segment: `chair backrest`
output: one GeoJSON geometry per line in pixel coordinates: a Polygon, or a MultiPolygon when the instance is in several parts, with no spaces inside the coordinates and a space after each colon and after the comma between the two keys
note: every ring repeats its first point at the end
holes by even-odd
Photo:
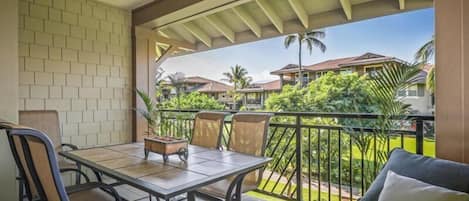
{"type": "Polygon", "coordinates": [[[63,151],[61,146],[62,142],[61,138],[60,125],[58,114],[58,112],[53,110],[32,110],[30,111],[19,111],[19,124],[25,126],[33,128],[42,132],[48,135],[48,137],[52,140],[53,146],[56,152],[63,151]]]}
{"type": "Polygon", "coordinates": [[[26,178],[26,189],[33,191],[27,196],[36,196],[41,200],[52,200],[69,201],[61,178],[56,156],[52,143],[48,136],[38,130],[9,123],[0,123],[0,128],[6,129],[12,153],[21,175],[26,178]]]}
{"type": "Polygon", "coordinates": [[[226,113],[218,112],[198,112],[195,117],[192,136],[191,140],[191,144],[214,149],[220,147],[221,139],[223,132],[223,126],[226,113]]]}
{"type": "MultiPolygon", "coordinates": [[[[234,115],[233,114],[230,136],[227,149],[230,151],[233,151],[246,154],[258,156],[264,156],[268,130],[270,121],[272,114],[266,113],[239,113],[234,115]]],[[[260,183],[263,171],[263,169],[247,174],[244,180],[244,184],[254,185],[256,186],[260,183]]]]}

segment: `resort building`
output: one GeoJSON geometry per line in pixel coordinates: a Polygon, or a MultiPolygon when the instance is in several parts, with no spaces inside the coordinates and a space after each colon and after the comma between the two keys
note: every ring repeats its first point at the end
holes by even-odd
{"type": "Polygon", "coordinates": [[[242,100],[242,104],[245,108],[249,110],[262,109],[264,105],[265,101],[271,94],[281,92],[281,81],[279,80],[273,80],[275,81],[260,82],[254,83],[249,86],[249,87],[241,89],[237,91],[242,94],[243,99],[242,100]]]}
{"type": "MultiPolygon", "coordinates": [[[[375,76],[377,72],[383,68],[385,63],[406,63],[406,61],[399,59],[395,57],[385,56],[373,53],[366,53],[362,55],[351,57],[333,59],[310,65],[303,66],[301,79],[303,80],[303,83],[308,83],[319,78],[329,72],[344,74],[358,73],[358,75],[363,75],[367,74],[371,77],[375,76]]],[[[416,85],[408,89],[400,91],[398,95],[403,102],[411,105],[413,112],[418,113],[434,113],[434,104],[432,100],[432,94],[426,90],[425,83],[428,67],[426,67],[418,76],[416,85]]],[[[298,65],[293,64],[289,64],[282,68],[271,72],[272,75],[278,75],[280,78],[280,89],[284,84],[294,85],[298,83],[299,78],[298,71],[298,65]]]]}
{"type": "MultiPolygon", "coordinates": [[[[179,84],[183,93],[199,92],[207,95],[214,98],[220,102],[228,106],[232,105],[232,96],[228,94],[228,91],[232,89],[232,86],[225,84],[221,82],[205,78],[198,76],[193,76],[191,77],[185,77],[179,84]]],[[[163,90],[163,94],[164,100],[175,96],[176,92],[175,86],[168,81],[164,81],[162,85],[164,89],[163,90]]]]}

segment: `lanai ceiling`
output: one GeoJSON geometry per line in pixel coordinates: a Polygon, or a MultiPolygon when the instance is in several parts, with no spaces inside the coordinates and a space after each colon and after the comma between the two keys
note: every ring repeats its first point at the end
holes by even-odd
{"type": "MultiPolygon", "coordinates": [[[[320,28],[392,14],[418,9],[433,7],[433,0],[158,0],[133,10],[133,24],[153,30],[163,40],[162,45],[168,39],[184,45],[184,50],[199,51],[233,45],[307,30],[320,28]]],[[[180,50],[177,54],[185,54],[180,50]]]]}

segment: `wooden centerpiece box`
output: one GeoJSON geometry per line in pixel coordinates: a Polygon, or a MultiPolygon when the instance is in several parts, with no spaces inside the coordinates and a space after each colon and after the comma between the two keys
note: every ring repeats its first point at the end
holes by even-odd
{"type": "Polygon", "coordinates": [[[167,162],[169,155],[178,155],[179,157],[182,161],[186,161],[188,157],[188,142],[186,139],[182,139],[173,137],[165,136],[156,136],[154,137],[149,137],[144,139],[144,143],[145,159],[147,159],[150,151],[151,152],[161,154],[163,157],[164,162],[167,162]]]}

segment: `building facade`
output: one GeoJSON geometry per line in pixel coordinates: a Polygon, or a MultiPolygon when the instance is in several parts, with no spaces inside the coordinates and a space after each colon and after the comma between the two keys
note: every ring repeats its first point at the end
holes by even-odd
{"type": "MultiPolygon", "coordinates": [[[[301,79],[303,83],[308,83],[319,78],[329,72],[344,74],[356,73],[359,75],[364,75],[366,74],[371,77],[375,76],[378,71],[384,68],[385,63],[406,63],[405,61],[394,57],[385,56],[373,53],[365,53],[365,54],[353,57],[333,59],[310,65],[303,66],[301,77],[298,73],[299,70],[298,65],[293,64],[289,64],[282,68],[271,72],[272,75],[278,75],[280,78],[280,86],[287,85],[285,84],[293,85],[297,84],[301,79]]],[[[425,83],[427,73],[429,68],[426,66],[418,76],[416,84],[408,89],[399,91],[397,98],[401,100],[405,103],[411,105],[412,112],[428,114],[434,112],[434,102],[432,93],[426,90],[425,83]]]]}
{"type": "MultiPolygon", "coordinates": [[[[183,78],[179,84],[183,93],[197,92],[208,95],[210,97],[212,97],[221,103],[225,104],[229,109],[233,104],[233,100],[232,96],[228,93],[233,87],[229,85],[213,80],[205,78],[198,76],[193,76],[191,77],[187,77],[183,78]]],[[[174,86],[170,82],[166,81],[162,83],[163,89],[163,98],[168,99],[176,95],[176,91],[174,86]]]]}

